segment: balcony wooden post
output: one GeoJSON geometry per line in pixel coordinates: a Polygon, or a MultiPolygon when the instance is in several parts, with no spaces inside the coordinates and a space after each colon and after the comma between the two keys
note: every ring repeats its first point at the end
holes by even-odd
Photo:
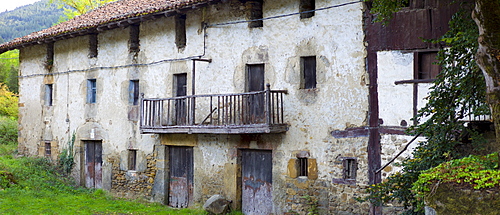
{"type": "Polygon", "coordinates": [[[271,108],[271,100],[270,102],[271,96],[270,85],[268,82],[266,85],[265,96],[266,94],[266,100],[265,104],[266,106],[265,108],[266,124],[270,125],[272,121],[271,108]]]}
{"type": "Polygon", "coordinates": [[[140,116],[140,126],[143,126],[144,124],[144,93],[141,93],[140,96],[140,108],[139,112],[140,116]]]}

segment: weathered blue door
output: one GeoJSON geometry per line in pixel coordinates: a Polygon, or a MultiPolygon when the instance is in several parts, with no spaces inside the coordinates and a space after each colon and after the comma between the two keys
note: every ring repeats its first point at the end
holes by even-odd
{"type": "Polygon", "coordinates": [[[268,150],[244,150],[242,153],[242,210],[244,214],[266,215],[272,213],[273,204],[272,203],[272,151],[268,150]]]}
{"type": "Polygon", "coordinates": [[[169,149],[170,174],[169,179],[169,200],[168,204],[173,207],[180,208],[185,208],[189,206],[192,201],[193,193],[193,147],[170,146],[169,149]]]}

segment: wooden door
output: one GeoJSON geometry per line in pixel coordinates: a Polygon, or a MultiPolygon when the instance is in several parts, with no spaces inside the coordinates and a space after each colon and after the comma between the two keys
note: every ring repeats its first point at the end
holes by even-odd
{"type": "MultiPolygon", "coordinates": [[[[175,101],[175,124],[178,125],[185,125],[187,121],[187,104],[186,99],[179,99],[175,101]]],[[[175,74],[175,96],[177,97],[182,96],[186,96],[187,94],[187,76],[186,72],[181,74],[175,74]]]]}
{"type": "MultiPolygon", "coordinates": [[[[247,84],[246,88],[248,92],[263,91],[264,89],[264,64],[255,64],[251,65],[247,65],[247,84]]],[[[263,93],[259,94],[251,95],[248,98],[249,115],[248,124],[255,124],[264,123],[265,117],[264,110],[264,94],[263,93]]]]}
{"type": "Polygon", "coordinates": [[[170,171],[169,182],[169,200],[168,204],[173,207],[180,208],[185,208],[189,206],[192,201],[193,191],[193,147],[185,147],[173,146],[169,148],[169,160],[170,162],[169,167],[170,171]]]}
{"type": "Polygon", "coordinates": [[[271,214],[272,212],[272,151],[264,150],[246,150],[242,152],[242,210],[244,214],[271,214]]]}
{"type": "Polygon", "coordinates": [[[102,143],[99,141],[85,141],[85,186],[88,188],[102,188],[102,143]]]}

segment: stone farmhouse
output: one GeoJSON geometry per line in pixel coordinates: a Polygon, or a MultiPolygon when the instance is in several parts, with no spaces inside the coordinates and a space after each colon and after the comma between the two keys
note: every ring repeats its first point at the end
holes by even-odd
{"type": "Polygon", "coordinates": [[[432,38],[443,34],[456,7],[440,1],[410,1],[409,7],[396,14],[395,21],[386,26],[373,22],[374,16],[369,14],[370,4],[356,0],[120,0],[52,27],[0,45],[0,53],[14,49],[20,49],[19,153],[29,156],[44,156],[55,160],[64,149],[72,148],[76,160],[72,174],[81,186],[106,189],[122,196],[142,197],[174,207],[187,207],[203,204],[211,195],[219,194],[231,201],[232,208],[242,209],[245,214],[306,214],[314,199],[321,214],[391,214],[395,209],[377,207],[355,201],[354,197],[364,196],[366,187],[381,181],[383,177],[397,170],[393,165],[380,168],[403,149],[412,136],[405,135],[404,130],[413,123],[411,119],[424,102],[431,81],[439,71],[439,66],[432,64],[438,45],[422,42],[421,38],[432,38]]]}

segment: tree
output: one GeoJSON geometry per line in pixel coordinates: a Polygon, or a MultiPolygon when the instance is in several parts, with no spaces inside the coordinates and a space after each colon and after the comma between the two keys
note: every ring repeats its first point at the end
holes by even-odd
{"type": "Polygon", "coordinates": [[[19,51],[17,50],[13,50],[0,54],[0,83],[2,83],[7,86],[9,90],[15,93],[18,93],[18,81],[19,59],[19,51]]]}
{"type": "MultiPolygon", "coordinates": [[[[421,133],[427,137],[427,141],[418,146],[413,153],[413,157],[407,159],[400,163],[403,168],[401,172],[388,177],[383,183],[371,186],[368,190],[371,194],[364,199],[378,205],[385,202],[396,201],[403,203],[406,208],[410,208],[405,214],[422,214],[423,202],[417,200],[411,190],[412,186],[422,171],[436,166],[443,162],[467,156],[470,151],[460,149],[464,140],[468,141],[477,146],[482,143],[480,135],[472,128],[467,126],[460,120],[471,115],[482,115],[491,113],[495,126],[497,146],[499,142],[500,116],[500,68],[498,61],[500,57],[500,52],[498,48],[500,43],[500,29],[496,29],[496,22],[500,22],[500,6],[497,0],[478,0],[475,4],[474,15],[475,23],[472,17],[472,8],[466,4],[462,4],[462,10],[453,16],[449,24],[450,30],[442,37],[434,41],[448,44],[447,48],[442,50],[438,54],[439,65],[446,65],[434,83],[429,96],[427,105],[421,109],[415,119],[421,123],[410,129],[411,134],[421,133]],[[490,9],[486,16],[484,10],[490,9]],[[429,119],[423,123],[422,119],[429,119]]],[[[389,22],[392,15],[409,2],[405,0],[372,0],[372,13],[376,13],[378,21],[389,22]]]]}
{"type": "Polygon", "coordinates": [[[496,140],[497,144],[500,143],[500,28],[498,27],[500,23],[500,0],[476,0],[476,6],[473,12],[473,17],[478,27],[479,32],[478,43],[478,47],[476,57],[477,64],[481,69],[485,78],[487,97],[487,101],[490,107],[492,117],[495,127],[496,140]]]}
{"type": "Polygon", "coordinates": [[[110,2],[117,1],[115,0],[50,0],[49,2],[52,4],[57,4],[59,8],[63,8],[65,17],[61,17],[59,21],[59,22],[63,22],[73,18],[80,15],[84,14],[91,10],[101,6],[110,2]]]}

